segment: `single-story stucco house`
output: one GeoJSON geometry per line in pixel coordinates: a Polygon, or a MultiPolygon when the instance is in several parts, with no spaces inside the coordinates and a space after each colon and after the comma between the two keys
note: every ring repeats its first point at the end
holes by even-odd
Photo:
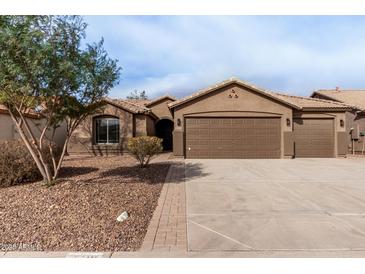
{"type": "Polygon", "coordinates": [[[346,112],[346,131],[348,132],[347,137],[347,149],[352,153],[360,152],[364,151],[365,147],[364,137],[365,133],[365,90],[345,90],[338,88],[333,90],[329,89],[325,90],[323,89],[315,91],[312,93],[311,97],[334,101],[344,103],[352,107],[350,111],[346,112]]]}
{"type": "Polygon", "coordinates": [[[88,118],[76,131],[72,138],[68,150],[70,154],[90,153],[97,155],[126,152],[126,145],[129,137],[143,135],[154,135],[163,138],[163,144],[166,151],[172,149],[174,155],[189,158],[282,158],[305,157],[335,157],[344,156],[347,152],[347,141],[348,135],[346,122],[347,112],[354,110],[350,105],[330,100],[287,95],[266,90],[235,78],[231,78],[179,100],[169,96],[164,96],[152,101],[140,100],[121,100],[105,99],[106,106],[101,113],[88,118]]]}
{"type": "MultiPolygon", "coordinates": [[[[340,157],[352,152],[352,144],[354,140],[354,150],[360,151],[363,145],[361,134],[365,129],[365,91],[318,90],[313,93],[311,97],[293,96],[263,89],[236,78],[232,78],[180,99],[169,96],[163,96],[153,100],[129,100],[104,98],[104,105],[98,113],[87,118],[74,132],[68,146],[68,154],[81,154],[98,155],[121,154],[127,152],[127,142],[130,137],[145,135],[157,136],[163,139],[164,150],[172,150],[174,155],[187,158],[283,158],[306,157],[340,157]]],[[[19,137],[5,108],[0,111],[0,139],[15,139],[19,137]]],[[[57,133],[57,142],[62,144],[65,135],[61,128],[57,133]]],[[[28,117],[38,123],[42,122],[36,117],[28,117]]]]}

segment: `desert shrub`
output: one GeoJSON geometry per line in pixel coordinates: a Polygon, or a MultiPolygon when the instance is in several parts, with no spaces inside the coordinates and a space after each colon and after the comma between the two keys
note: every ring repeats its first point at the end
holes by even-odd
{"type": "MultiPolygon", "coordinates": [[[[33,159],[28,150],[24,144],[21,140],[13,140],[7,141],[0,142],[0,187],[5,187],[34,181],[42,178],[42,177],[33,159]]],[[[47,161],[52,168],[52,161],[49,153],[46,152],[47,161]]],[[[59,151],[54,145],[53,147],[55,154],[59,155],[59,151]]]]}
{"type": "Polygon", "coordinates": [[[131,154],[138,160],[142,168],[148,165],[151,158],[161,152],[162,152],[162,139],[156,137],[146,136],[140,136],[138,137],[134,137],[129,139],[128,144],[128,149],[131,154]]]}

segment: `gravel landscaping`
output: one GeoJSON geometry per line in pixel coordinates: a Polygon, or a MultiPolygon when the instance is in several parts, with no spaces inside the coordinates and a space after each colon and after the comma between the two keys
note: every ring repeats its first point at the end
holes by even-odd
{"type": "Polygon", "coordinates": [[[149,223],[155,209],[170,163],[166,161],[156,161],[146,168],[141,169],[133,158],[129,156],[114,156],[112,157],[70,157],[65,160],[60,182],[51,187],[44,186],[42,182],[38,182],[4,188],[0,188],[0,251],[13,250],[70,251],[130,251],[137,250],[141,245],[149,223]],[[117,217],[124,211],[128,211],[129,217],[125,222],[117,222],[117,217]]]}

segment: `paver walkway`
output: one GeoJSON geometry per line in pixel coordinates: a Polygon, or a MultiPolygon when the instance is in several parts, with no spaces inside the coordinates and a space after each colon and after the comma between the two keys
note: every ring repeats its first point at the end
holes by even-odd
{"type": "Polygon", "coordinates": [[[183,162],[174,162],[170,168],[158,202],[158,205],[155,211],[152,219],[150,223],[142,246],[141,251],[155,251],[166,252],[187,251],[187,235],[185,189],[185,184],[184,180],[185,174],[185,166],[183,162]]]}

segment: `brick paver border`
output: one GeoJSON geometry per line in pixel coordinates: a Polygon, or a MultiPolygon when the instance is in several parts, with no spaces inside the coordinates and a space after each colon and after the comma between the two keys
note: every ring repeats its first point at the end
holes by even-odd
{"type": "Polygon", "coordinates": [[[170,167],[162,190],[158,202],[158,204],[151,220],[140,251],[161,251],[165,252],[180,251],[187,251],[187,231],[185,185],[185,166],[183,162],[173,162],[170,167]]]}

